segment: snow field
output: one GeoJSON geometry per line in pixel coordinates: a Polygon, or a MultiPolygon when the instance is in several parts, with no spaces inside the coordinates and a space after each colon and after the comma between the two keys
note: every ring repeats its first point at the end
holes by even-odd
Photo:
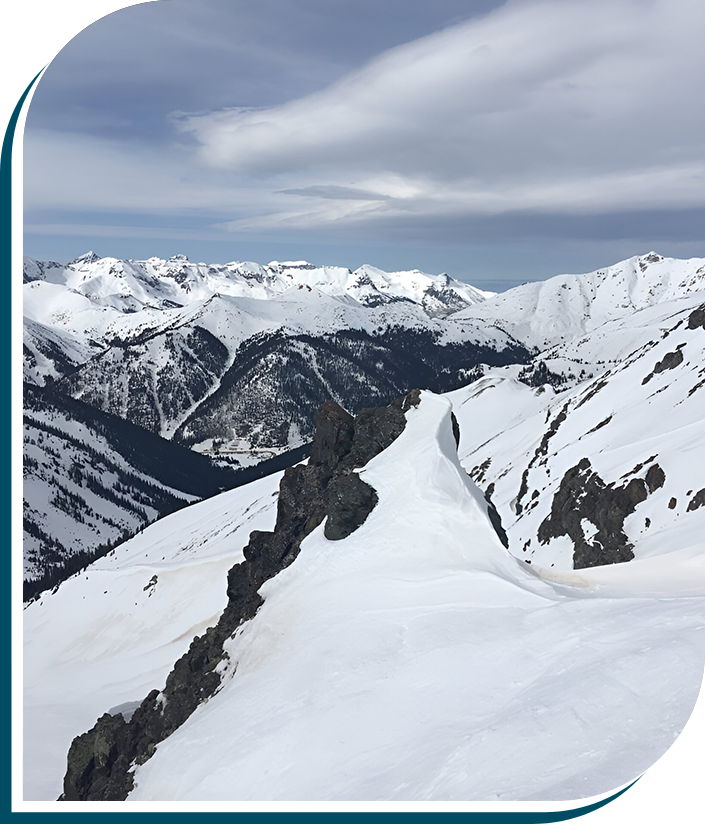
{"type": "Polygon", "coordinates": [[[637,776],[668,748],[692,710],[702,675],[702,598],[602,597],[592,588],[549,585],[505,553],[487,520],[481,497],[456,462],[447,401],[424,393],[420,408],[409,412],[405,433],[360,473],[378,492],[381,501],[361,528],[343,541],[327,542],[320,527],[303,542],[298,560],[262,587],[265,602],[254,620],[243,626],[227,647],[231,661],[225,685],[139,767],[131,800],[329,800],[366,800],[573,799],[604,792],[637,776]]]}

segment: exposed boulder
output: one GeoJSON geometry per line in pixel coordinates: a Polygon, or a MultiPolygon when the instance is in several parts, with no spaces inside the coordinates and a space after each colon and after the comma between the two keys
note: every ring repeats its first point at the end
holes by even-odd
{"type": "Polygon", "coordinates": [[[676,349],[675,351],[667,353],[654,367],[654,373],[658,374],[664,371],[672,369],[676,367],[682,363],[684,358],[681,349],[676,349]]]}
{"type": "Polygon", "coordinates": [[[89,732],[75,738],[71,745],[67,760],[67,771],[64,783],[65,787],[64,800],[70,801],[81,800],[120,800],[121,795],[118,788],[117,796],[111,778],[117,759],[119,760],[122,741],[127,726],[122,716],[106,714],[99,718],[94,728],[89,732]]]}
{"type": "Polygon", "coordinates": [[[327,497],[326,520],[324,527],[324,536],[330,540],[340,540],[351,534],[362,525],[378,501],[377,493],[372,487],[364,482],[355,472],[337,478],[329,485],[327,497]]]}
{"type": "Polygon", "coordinates": [[[642,385],[648,383],[655,374],[659,374],[667,370],[673,369],[680,365],[683,362],[684,358],[680,345],[676,350],[669,352],[654,366],[653,371],[642,380],[642,385]]]}
{"type": "Polygon", "coordinates": [[[355,428],[355,418],[334,402],[330,401],[320,407],[317,413],[315,438],[312,448],[309,465],[326,466],[333,471],[340,458],[350,451],[355,428]]]}
{"type": "Polygon", "coordinates": [[[664,471],[658,464],[653,464],[646,473],[645,477],[645,481],[650,494],[651,493],[664,486],[666,478],[664,471]]]}

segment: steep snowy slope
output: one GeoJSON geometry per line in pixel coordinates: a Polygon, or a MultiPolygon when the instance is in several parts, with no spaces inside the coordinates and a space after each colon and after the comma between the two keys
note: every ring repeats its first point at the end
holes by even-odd
{"type": "Polygon", "coordinates": [[[582,337],[573,347],[605,358],[611,353],[610,362],[603,364],[598,376],[558,395],[549,387],[532,388],[499,376],[488,376],[469,387],[450,394],[463,432],[460,453],[464,465],[482,488],[488,490],[501,515],[513,554],[546,570],[562,570],[653,556],[699,543],[705,531],[705,492],[701,467],[705,461],[705,423],[702,415],[705,386],[705,292],[636,311],[626,323],[611,322],[582,337]]]}
{"type": "Polygon", "coordinates": [[[705,259],[675,260],[652,252],[647,255],[633,257],[589,274],[563,275],[539,282],[525,284],[498,295],[484,303],[461,311],[454,316],[454,321],[476,318],[494,323],[528,345],[544,349],[595,330],[606,322],[631,316],[634,312],[705,288],[705,259]]]}
{"type": "MultiPolygon", "coordinates": [[[[673,563],[682,573],[646,597],[638,591],[649,571],[635,584],[584,570],[575,587],[548,583],[506,552],[489,521],[485,499],[457,462],[449,401],[423,392],[420,405],[406,411],[406,426],[394,442],[355,474],[375,490],[378,502],[360,527],[340,540],[326,539],[327,521],[310,531],[293,562],[259,589],[264,605],[226,643],[219,689],[136,770],[132,800],[280,800],[568,799],[604,792],[636,776],[666,750],[688,717],[702,678],[704,585],[703,549],[673,563]],[[687,578],[687,597],[678,589],[687,578]]],[[[26,797],[52,799],[60,788],[59,743],[87,729],[97,715],[122,702],[139,700],[166,676],[166,659],[152,652],[185,628],[169,626],[174,604],[189,603],[186,622],[203,627],[225,606],[223,596],[189,597],[212,586],[180,572],[201,557],[203,574],[212,556],[172,551],[187,544],[194,548],[220,523],[227,531],[272,500],[273,487],[264,482],[212,500],[170,516],[25,611],[28,706],[26,797]],[[190,589],[158,601],[163,575],[155,560],[162,556],[166,568],[190,589]],[[39,727],[54,716],[45,736],[46,749],[39,764],[39,727]],[[68,666],[80,684],[77,694],[63,688],[68,666]],[[91,720],[83,704],[90,689],[91,720]],[[131,618],[133,600],[145,606],[131,618]],[[89,623],[102,631],[84,632],[89,623]]],[[[229,540],[232,563],[245,539],[241,532],[229,540]]],[[[167,649],[178,654],[185,638],[167,649]]]]}
{"type": "Polygon", "coordinates": [[[38,323],[25,316],[23,328],[23,381],[36,386],[43,386],[72,372],[80,365],[102,350],[101,345],[83,335],[76,335],[38,323]]]}
{"type": "Polygon", "coordinates": [[[26,386],[24,396],[23,512],[25,599],[54,585],[91,560],[95,555],[133,534],[147,523],[202,497],[210,496],[246,480],[230,469],[214,465],[209,459],[164,440],[113,415],[97,411],[79,402],[37,387],[26,386]]]}

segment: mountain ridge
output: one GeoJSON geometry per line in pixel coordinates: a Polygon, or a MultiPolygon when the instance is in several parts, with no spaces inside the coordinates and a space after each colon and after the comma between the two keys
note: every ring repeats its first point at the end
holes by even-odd
{"type": "MultiPolygon", "coordinates": [[[[149,333],[132,300],[108,298],[85,328],[105,329],[120,311],[126,332],[109,350],[128,382],[165,353],[186,365],[209,334],[227,349],[217,386],[200,405],[204,416],[229,409],[248,382],[255,386],[248,412],[261,423],[261,449],[296,416],[276,394],[281,388],[313,405],[320,391],[340,402],[365,385],[375,357],[387,376],[407,358],[404,379],[445,380],[446,394],[417,393],[418,404],[350,413],[328,402],[308,463],[194,504],[160,520],[26,607],[26,791],[30,798],[56,799],[69,754],[66,797],[186,801],[570,799],[609,791],[640,774],[669,747],[689,716],[702,678],[705,498],[700,469],[705,459],[702,395],[705,379],[705,297],[703,260],[675,262],[649,254],[588,275],[531,285],[436,319],[408,299],[367,308],[303,285],[274,300],[217,296],[158,311],[170,320],[149,333]],[[247,325],[245,347],[228,348],[228,317],[247,325]],[[355,447],[356,431],[375,449],[355,447]],[[263,413],[275,399],[280,417],[263,413]],[[344,327],[355,316],[362,327],[344,327]]],[[[93,391],[75,367],[82,332],[70,329],[72,305],[83,317],[91,299],[46,283],[64,301],[51,338],[34,317],[30,340],[68,349],[46,391],[93,391]]],[[[217,455],[220,430],[192,416],[194,442],[217,455]]],[[[303,435],[304,426],[277,434],[288,445],[303,435]]],[[[91,355],[97,380],[105,356],[91,355]]]]}
{"type": "MultiPolygon", "coordinates": [[[[550,384],[562,393],[604,373],[639,346],[651,345],[657,324],[669,323],[660,307],[675,306],[705,284],[705,260],[673,261],[650,252],[583,276],[562,276],[493,296],[470,289],[463,299],[476,301],[441,317],[423,305],[429,289],[453,287],[456,299],[466,287],[443,276],[428,276],[418,272],[387,273],[368,266],[352,272],[341,267],[318,267],[302,261],[221,265],[191,264],[184,256],[136,262],[85,254],[66,266],[27,259],[25,269],[25,379],[29,385],[42,386],[121,418],[211,458],[218,465],[241,468],[302,446],[313,437],[315,409],[330,398],[356,413],[362,408],[386,403],[415,384],[439,393],[453,390],[487,374],[502,374],[534,387],[550,384]],[[213,291],[212,285],[227,282],[233,290],[248,291],[247,297],[213,291]],[[182,306],[165,295],[189,301],[182,306]],[[143,299],[150,293],[154,299],[148,306],[143,299]]],[[[48,552],[57,536],[47,535],[48,552]]]]}
{"type": "MultiPolygon", "coordinates": [[[[660,599],[630,594],[623,581],[614,589],[590,582],[591,570],[582,570],[582,584],[544,582],[534,569],[507,554],[488,516],[487,500],[458,463],[450,400],[421,392],[419,407],[410,406],[403,432],[356,474],[375,489],[379,500],[358,528],[337,542],[325,537],[325,523],[316,518],[293,560],[262,586],[255,614],[223,642],[224,657],[210,656],[216,636],[208,606],[228,610],[221,594],[199,605],[197,636],[173,669],[161,653],[167,624],[155,624],[151,634],[131,632],[116,649],[108,618],[128,591],[143,607],[119,621],[152,620],[183,603],[183,581],[214,556],[207,542],[200,558],[198,530],[221,531],[261,510],[274,479],[241,489],[239,510],[224,500],[214,520],[217,499],[196,505],[203,513],[181,540],[164,519],[96,565],[27,609],[27,626],[46,628],[68,596],[79,611],[61,622],[77,622],[80,643],[66,639],[88,684],[103,683],[103,714],[93,732],[76,738],[67,778],[70,787],[86,778],[96,792],[126,793],[120,782],[110,784],[114,763],[128,769],[132,750],[121,747],[126,728],[147,729],[146,718],[178,715],[180,700],[172,691],[204,670],[219,681],[207,702],[191,695],[199,708],[153,749],[144,737],[146,760],[138,759],[130,800],[361,800],[485,799],[494,796],[500,778],[503,799],[568,799],[608,791],[642,771],[668,747],[690,712],[702,673],[702,604],[705,582],[680,555],[676,565],[690,588],[686,598],[662,582],[660,599]],[[166,695],[153,688],[137,708],[133,686],[154,670],[145,650],[154,646],[166,695]],[[114,659],[123,661],[116,680],[114,659]]],[[[48,670],[40,652],[50,640],[35,630],[29,634],[30,695],[52,694],[52,677],[62,680],[62,652],[48,670]]],[[[276,532],[252,532],[248,546],[242,532],[236,543],[219,545],[221,588],[224,564],[261,563],[261,539],[276,532]]],[[[346,442],[343,414],[342,427],[332,426],[324,437],[331,446],[346,442]]],[[[231,571],[228,594],[236,600],[244,591],[231,571]]],[[[326,466],[326,452],[319,449],[312,461],[326,466]]],[[[289,493],[278,496],[280,510],[288,508],[289,493]]],[[[638,560],[616,566],[640,570],[638,560]]],[[[171,516],[183,523],[187,511],[171,516]]],[[[88,702],[100,707],[100,694],[88,702]]]]}

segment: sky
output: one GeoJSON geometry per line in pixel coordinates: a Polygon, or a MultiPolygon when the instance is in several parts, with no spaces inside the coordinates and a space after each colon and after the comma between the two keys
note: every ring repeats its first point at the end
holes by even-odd
{"type": "Polygon", "coordinates": [[[697,0],[355,0],[158,0],[119,10],[83,30],[52,61],[38,85],[27,115],[24,144],[25,255],[64,263],[91,249],[100,255],[137,259],[178,254],[203,262],[297,260],[355,268],[366,262],[387,270],[418,268],[433,274],[444,272],[485,289],[498,290],[561,273],[590,271],[651,250],[673,257],[705,257],[705,111],[703,105],[705,4],[697,0]]]}

